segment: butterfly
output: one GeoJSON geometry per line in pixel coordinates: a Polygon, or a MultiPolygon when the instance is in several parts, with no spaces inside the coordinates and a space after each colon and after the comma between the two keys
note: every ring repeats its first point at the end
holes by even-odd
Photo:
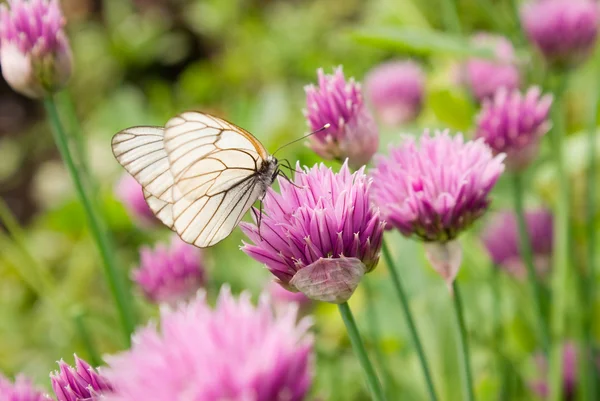
{"type": "Polygon", "coordinates": [[[199,247],[209,247],[221,241],[229,235],[245,214],[258,199],[262,199],[278,175],[282,174],[278,160],[267,152],[264,146],[248,131],[220,118],[202,112],[184,112],[168,121],[164,127],[140,126],[129,128],[115,134],[112,140],[112,150],[116,159],[142,186],[146,201],[157,218],[174,231],[186,242],[199,247]]]}

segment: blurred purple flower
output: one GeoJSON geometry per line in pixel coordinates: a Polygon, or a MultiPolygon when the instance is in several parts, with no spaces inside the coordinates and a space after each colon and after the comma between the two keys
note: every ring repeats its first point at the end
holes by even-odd
{"type": "Polygon", "coordinates": [[[57,0],[8,0],[8,5],[0,5],[0,61],[4,78],[14,90],[32,98],[41,98],[62,88],[71,76],[72,68],[72,57],[69,42],[63,30],[65,22],[57,0]]]}
{"type": "MultiPolygon", "coordinates": [[[[564,401],[573,401],[576,399],[577,379],[578,350],[575,344],[571,342],[566,342],[563,347],[563,381],[564,401]]],[[[546,357],[542,355],[536,355],[536,362],[540,379],[532,381],[530,384],[531,389],[540,397],[545,398],[549,397],[549,385],[547,381],[548,373],[548,363],[546,357]]]]}
{"type": "Polygon", "coordinates": [[[485,33],[478,33],[472,39],[473,43],[480,48],[488,48],[494,51],[496,59],[492,60],[476,58],[472,58],[467,61],[464,66],[462,79],[475,97],[480,101],[493,95],[499,88],[514,89],[518,88],[520,84],[520,74],[516,64],[516,59],[514,49],[512,43],[504,37],[485,33]]]}
{"type": "Polygon", "coordinates": [[[449,287],[456,277],[462,258],[461,246],[454,240],[459,234],[485,213],[490,203],[489,193],[504,169],[503,161],[504,155],[493,156],[491,150],[480,140],[464,142],[461,133],[452,138],[447,131],[437,132],[433,137],[426,130],[418,144],[413,137],[406,137],[401,145],[390,149],[390,157],[379,156],[375,158],[375,167],[371,173],[373,184],[371,195],[375,204],[379,206],[384,220],[389,224],[388,228],[395,228],[408,237],[415,236],[426,242],[426,255],[432,266],[445,280],[449,287]]]}
{"type": "Polygon", "coordinates": [[[53,401],[50,397],[34,387],[31,381],[23,375],[18,375],[13,383],[0,374],[0,401],[53,401]]]}
{"type": "Polygon", "coordinates": [[[157,224],[158,220],[148,205],[145,199],[142,187],[131,175],[125,173],[115,187],[115,193],[117,197],[125,207],[132,219],[136,222],[143,226],[148,226],[157,224]]]}
{"type": "MultiPolygon", "coordinates": [[[[322,164],[295,174],[294,184],[279,178],[280,195],[270,188],[265,198],[260,233],[257,226],[249,223],[241,223],[240,227],[255,245],[244,244],[243,251],[258,261],[265,264],[283,285],[306,294],[311,299],[337,303],[344,302],[349,298],[365,273],[371,271],[378,263],[384,225],[379,216],[379,211],[370,204],[368,194],[372,182],[365,176],[363,167],[351,175],[346,161],[337,174],[322,164]]],[[[298,164],[295,170],[302,170],[298,164]]]]}
{"type": "Polygon", "coordinates": [[[267,287],[267,290],[275,306],[281,306],[286,307],[290,304],[296,304],[299,308],[299,314],[303,315],[308,312],[313,304],[313,301],[307,297],[303,292],[293,292],[283,287],[282,285],[275,281],[270,281],[267,287]]]}
{"type": "Polygon", "coordinates": [[[204,401],[227,400],[270,401],[303,401],[311,385],[312,377],[312,337],[307,333],[311,321],[304,319],[297,323],[295,306],[291,306],[283,312],[274,313],[267,297],[262,297],[257,307],[253,306],[248,293],[242,294],[238,301],[226,287],[221,292],[214,311],[208,306],[205,294],[201,293],[190,303],[181,305],[175,310],[162,308],[159,329],[154,324],[139,330],[134,336],[132,348],[115,356],[106,358],[110,367],[104,372],[114,387],[114,394],[106,395],[106,401],[121,401],[142,400],[146,401],[185,400],[204,401]]]}
{"type": "Polygon", "coordinates": [[[70,366],[62,360],[59,363],[59,370],[51,374],[51,381],[54,392],[57,397],[58,401],[92,401],[100,400],[102,395],[110,392],[112,388],[106,379],[99,374],[86,362],[75,355],[75,367],[70,366]]]}
{"type": "Polygon", "coordinates": [[[365,92],[366,96],[383,122],[388,125],[395,126],[412,121],[417,117],[421,110],[424,96],[425,77],[420,65],[412,61],[392,61],[383,63],[372,69],[365,78],[365,92]]]}
{"type": "Polygon", "coordinates": [[[159,244],[153,249],[146,247],[140,248],[140,266],[132,272],[133,279],[141,288],[148,299],[156,303],[163,303],[174,304],[179,301],[188,299],[196,293],[205,283],[205,271],[202,261],[202,250],[184,242],[178,236],[173,236],[170,246],[159,244]]]}
{"type": "Polygon", "coordinates": [[[326,159],[335,159],[341,161],[348,158],[350,166],[358,168],[368,163],[377,149],[379,141],[378,129],[371,114],[366,107],[364,103],[360,85],[352,79],[346,81],[341,67],[337,67],[333,75],[325,75],[322,69],[318,69],[318,87],[311,85],[305,86],[306,96],[306,107],[304,114],[312,131],[317,130],[328,124],[332,126],[309,137],[310,146],[317,154],[326,159]]]}
{"type": "Polygon", "coordinates": [[[493,99],[484,100],[482,109],[477,118],[476,137],[481,138],[491,147],[495,154],[506,153],[506,167],[512,171],[519,171],[527,167],[537,155],[541,137],[547,133],[550,128],[549,113],[552,102],[552,95],[541,96],[541,90],[537,87],[532,87],[523,95],[517,90],[510,92],[503,88],[497,91],[493,99]]]}
{"type": "Polygon", "coordinates": [[[594,49],[598,32],[598,25],[600,21],[600,9],[598,3],[593,0],[545,0],[528,2],[521,8],[521,18],[523,26],[529,38],[543,55],[549,64],[559,67],[573,66],[585,61],[594,49]]]}
{"type": "MultiPolygon", "coordinates": [[[[525,278],[526,270],[521,257],[519,243],[520,243],[517,223],[515,213],[508,211],[497,213],[482,234],[482,240],[494,264],[504,269],[519,278],[525,278]]],[[[536,269],[541,275],[549,270],[553,241],[553,221],[552,214],[544,209],[526,211],[525,218],[534,258],[536,269]]]]}

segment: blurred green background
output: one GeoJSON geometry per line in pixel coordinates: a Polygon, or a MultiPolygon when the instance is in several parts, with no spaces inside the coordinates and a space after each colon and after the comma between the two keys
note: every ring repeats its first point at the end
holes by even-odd
{"type": "MultiPolygon", "coordinates": [[[[381,150],[399,141],[400,133],[420,133],[424,127],[447,127],[470,134],[477,107],[455,80],[455,67],[468,52],[437,45],[417,32],[440,32],[446,27],[438,0],[311,1],[291,0],[62,0],[75,58],[75,73],[69,88],[86,137],[93,171],[101,185],[102,203],[119,250],[118,258],[124,270],[138,262],[138,246],[168,239],[168,229],[149,230],[135,227],[112,191],[123,171],[111,155],[110,140],[115,132],[133,125],[162,125],[173,115],[192,108],[220,115],[251,131],[271,150],[306,133],[303,86],[316,81],[316,69],[343,65],[345,73],[360,81],[368,70],[383,60],[409,57],[422,62],[428,76],[426,102],[423,113],[414,124],[395,130],[382,128],[381,150]],[[383,27],[403,28],[424,41],[398,44],[358,37],[357,32],[373,32],[383,27]]],[[[19,222],[12,235],[0,230],[0,372],[10,375],[23,371],[48,388],[48,373],[57,367],[55,362],[63,357],[70,362],[73,353],[90,358],[76,328],[76,319],[83,319],[102,355],[122,349],[117,317],[101,271],[99,256],[86,228],[84,214],[54,146],[41,104],[22,98],[0,82],[0,194],[3,200],[1,228],[11,224],[10,214],[19,222]]],[[[533,357],[536,351],[531,304],[525,284],[493,269],[477,235],[485,220],[461,237],[466,252],[459,279],[463,287],[478,397],[482,400],[497,400],[500,389],[510,387],[514,400],[535,399],[526,383],[537,377],[533,357]],[[493,302],[496,292],[502,301],[500,307],[493,302]],[[501,382],[500,367],[509,371],[501,382]],[[504,341],[496,341],[502,331],[504,341]]],[[[421,245],[390,232],[387,237],[404,279],[441,399],[451,401],[460,399],[461,387],[450,298],[444,283],[425,262],[421,245]]],[[[367,293],[362,285],[351,301],[366,340],[378,362],[384,358],[391,374],[390,400],[420,400],[426,397],[421,371],[408,336],[400,307],[382,265],[366,278],[376,313],[366,313],[367,293]]],[[[312,395],[321,400],[368,400],[366,388],[335,306],[322,304],[316,307],[316,370],[312,395]]],[[[567,92],[567,164],[574,184],[575,240],[578,251],[581,235],[585,140],[582,135],[589,113],[590,83],[597,72],[592,61],[571,78],[567,92]]],[[[271,277],[265,269],[238,250],[243,237],[238,229],[229,238],[206,252],[211,295],[226,281],[237,292],[247,288],[257,295],[271,277]]],[[[459,15],[465,33],[483,30],[501,32],[514,39],[519,51],[529,52],[519,36],[509,1],[459,0],[459,15]]],[[[528,206],[552,205],[556,184],[545,147],[539,161],[528,171],[528,206]]],[[[280,157],[310,165],[320,160],[300,142],[283,150],[280,157]]],[[[494,191],[494,211],[510,205],[510,188],[502,179],[494,191]]],[[[137,296],[140,325],[157,315],[157,309],[137,296]]],[[[543,80],[535,58],[526,56],[525,67],[534,83],[543,80]]],[[[569,319],[577,319],[576,296],[572,294],[569,319]]],[[[582,252],[578,252],[572,268],[582,269],[582,252]]],[[[69,97],[59,96],[62,107],[69,107],[69,97]]],[[[597,304],[587,306],[598,312],[597,304]]]]}

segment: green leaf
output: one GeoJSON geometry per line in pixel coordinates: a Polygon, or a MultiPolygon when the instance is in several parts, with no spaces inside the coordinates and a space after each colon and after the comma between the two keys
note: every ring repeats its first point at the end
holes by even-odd
{"type": "Polygon", "coordinates": [[[375,47],[405,51],[405,52],[419,54],[444,54],[462,57],[494,58],[494,52],[490,49],[478,48],[462,37],[444,32],[411,28],[389,28],[367,28],[354,32],[352,35],[357,42],[375,47]]]}

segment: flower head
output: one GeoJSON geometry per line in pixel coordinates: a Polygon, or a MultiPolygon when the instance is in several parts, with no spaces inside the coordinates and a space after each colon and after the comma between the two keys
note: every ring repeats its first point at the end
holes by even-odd
{"type": "MultiPolygon", "coordinates": [[[[577,377],[578,351],[576,346],[573,342],[568,342],[563,345],[562,355],[563,377],[563,381],[564,401],[574,401],[577,387],[577,377]]],[[[542,355],[538,355],[536,358],[536,362],[541,378],[530,383],[531,388],[539,397],[546,398],[549,394],[549,385],[547,381],[548,365],[546,357],[542,355]]]]}
{"type": "Polygon", "coordinates": [[[476,137],[481,138],[492,148],[495,154],[505,153],[507,169],[518,171],[528,166],[531,161],[537,156],[540,138],[547,133],[550,127],[549,113],[552,102],[552,95],[541,96],[540,88],[532,87],[523,95],[517,90],[510,92],[503,88],[498,91],[493,98],[484,100],[482,109],[477,119],[476,137]]]}
{"type": "Polygon", "coordinates": [[[148,205],[145,199],[142,187],[131,175],[125,173],[115,187],[115,193],[117,197],[125,207],[133,220],[144,226],[155,225],[158,221],[148,205]]]}
{"type": "Polygon", "coordinates": [[[140,266],[132,272],[133,279],[143,290],[148,299],[157,303],[168,303],[172,304],[188,298],[204,285],[205,279],[205,271],[202,261],[202,251],[198,248],[182,241],[174,235],[170,246],[159,244],[153,249],[146,247],[140,249],[140,266]]]}
{"type": "Polygon", "coordinates": [[[325,75],[322,69],[318,69],[318,87],[311,85],[305,87],[306,95],[306,107],[304,113],[310,128],[314,131],[318,130],[330,123],[330,127],[310,136],[309,141],[311,148],[323,158],[342,160],[348,158],[351,166],[357,168],[368,163],[378,147],[379,136],[377,127],[372,116],[365,106],[362,95],[360,85],[352,79],[346,81],[341,67],[337,67],[333,75],[325,75]]]}
{"type": "Polygon", "coordinates": [[[106,379],[98,373],[85,361],[75,356],[75,367],[70,366],[62,360],[59,363],[59,370],[51,374],[51,381],[54,392],[57,397],[58,401],[94,401],[99,400],[102,395],[110,392],[112,388],[106,379]]]}
{"type": "Polygon", "coordinates": [[[27,96],[34,98],[41,98],[62,88],[70,77],[72,69],[72,57],[70,47],[63,29],[65,22],[59,6],[58,0],[9,0],[7,5],[0,5],[0,58],[3,76],[13,89],[27,96]]]}
{"type": "Polygon", "coordinates": [[[598,3],[593,0],[542,0],[529,2],[521,8],[521,18],[523,26],[529,38],[543,55],[548,63],[554,66],[561,67],[573,66],[585,61],[594,48],[596,41],[600,19],[600,9],[598,3]]]}
{"type": "MultiPolygon", "coordinates": [[[[330,302],[343,302],[348,299],[358,284],[363,274],[372,270],[378,262],[384,226],[379,217],[379,211],[369,203],[368,194],[372,182],[365,176],[363,167],[352,174],[345,162],[339,173],[335,173],[329,168],[321,164],[296,174],[293,183],[279,178],[280,194],[270,189],[265,197],[260,232],[257,226],[247,223],[240,224],[243,231],[255,245],[247,244],[241,249],[258,261],[264,263],[283,285],[304,293],[310,298],[330,302]]],[[[299,164],[296,169],[301,170],[299,164]]]]}
{"type": "Polygon", "coordinates": [[[432,136],[426,131],[418,143],[413,137],[406,137],[401,145],[391,149],[388,157],[380,156],[376,158],[375,167],[371,173],[373,180],[372,197],[390,228],[396,228],[406,236],[416,236],[425,241],[445,242],[456,238],[459,233],[468,227],[485,212],[489,205],[489,193],[504,169],[503,156],[493,156],[491,151],[482,140],[470,141],[465,142],[461,134],[451,137],[447,131],[437,132],[432,136]]]}
{"type": "Polygon", "coordinates": [[[222,400],[267,401],[302,401],[310,388],[312,378],[311,357],[312,339],[307,333],[311,321],[304,319],[297,323],[295,307],[291,306],[283,313],[274,313],[267,297],[261,297],[259,305],[253,307],[248,292],[235,299],[227,288],[222,290],[214,310],[208,306],[205,294],[201,293],[189,304],[180,304],[178,310],[162,309],[160,320],[160,330],[154,325],[141,329],[134,335],[132,348],[118,355],[106,358],[109,366],[105,374],[114,387],[114,394],[106,395],[106,401],[119,401],[142,400],[148,401],[181,400],[208,401],[222,400]]]}
{"type": "Polygon", "coordinates": [[[6,378],[0,374],[0,400],[5,401],[53,401],[50,397],[34,387],[29,379],[23,375],[18,375],[13,384],[6,378]]]}
{"type": "Polygon", "coordinates": [[[424,95],[425,76],[421,68],[417,63],[410,61],[392,61],[381,64],[370,71],[365,79],[365,90],[366,96],[384,123],[394,126],[409,122],[416,118],[421,111],[424,95]]]}
{"type": "MultiPolygon", "coordinates": [[[[494,264],[504,269],[518,277],[524,277],[526,271],[522,260],[519,246],[520,242],[516,218],[513,212],[506,211],[496,214],[482,235],[483,242],[494,264]]],[[[537,270],[541,273],[546,272],[549,268],[553,242],[553,221],[552,214],[543,208],[526,212],[525,219],[537,270]]]]}
{"type": "Polygon", "coordinates": [[[463,71],[463,80],[475,97],[480,101],[491,96],[500,88],[515,89],[519,87],[520,83],[520,74],[516,64],[516,59],[513,46],[509,40],[501,36],[481,33],[474,36],[472,40],[475,45],[481,48],[489,48],[493,50],[496,57],[496,60],[491,60],[476,58],[471,58],[465,63],[463,71]]]}

